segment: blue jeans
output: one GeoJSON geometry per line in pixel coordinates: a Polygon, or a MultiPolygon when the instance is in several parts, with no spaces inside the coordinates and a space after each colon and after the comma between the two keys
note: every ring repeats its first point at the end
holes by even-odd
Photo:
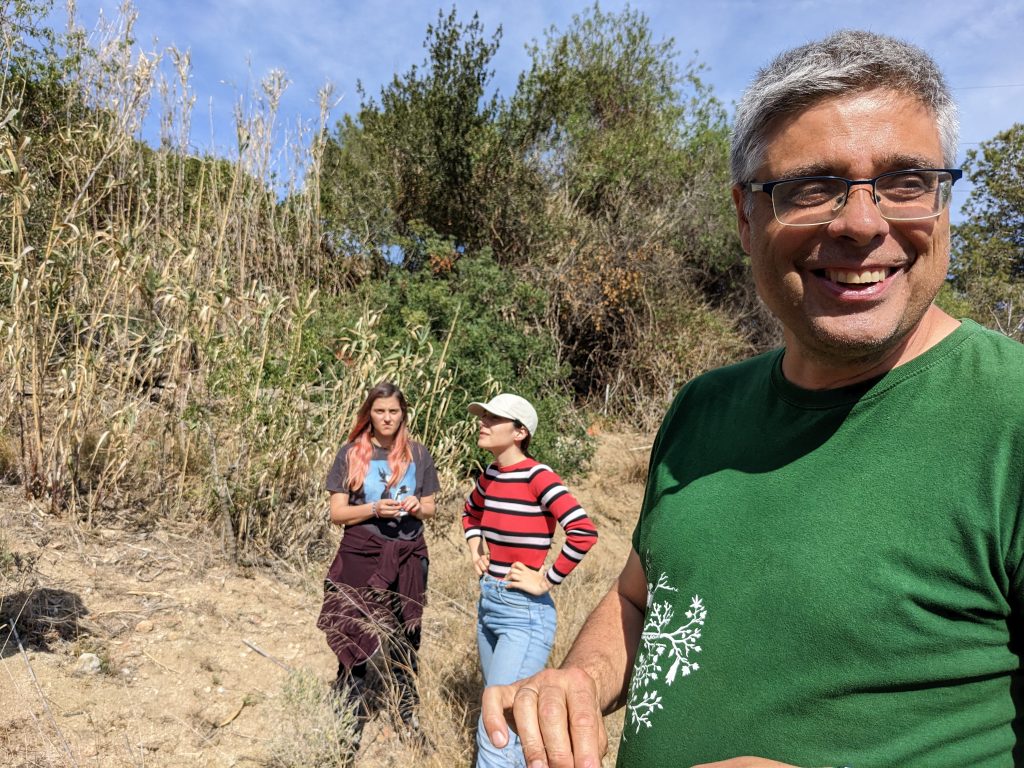
{"type": "MultiPolygon", "coordinates": [[[[549,594],[538,597],[507,586],[505,582],[485,574],[480,580],[480,594],[477,629],[480,658],[485,685],[506,685],[544,670],[554,640],[556,625],[555,606],[549,594]]],[[[493,746],[483,727],[482,717],[478,724],[477,741],[478,747],[477,768],[503,768],[524,766],[525,762],[517,734],[509,731],[510,742],[503,750],[493,746]]]]}

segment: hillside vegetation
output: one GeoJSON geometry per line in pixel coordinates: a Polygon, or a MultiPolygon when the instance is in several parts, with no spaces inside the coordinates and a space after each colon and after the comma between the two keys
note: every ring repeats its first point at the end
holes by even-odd
{"type": "Polygon", "coordinates": [[[112,515],[135,527],[198,516],[216,527],[238,557],[322,558],[325,529],[322,484],[326,467],[368,386],[383,377],[397,380],[415,406],[412,430],[432,448],[450,494],[479,460],[464,406],[504,388],[537,402],[542,424],[535,451],[570,477],[584,470],[591,451],[584,429],[596,418],[650,429],[678,385],[696,372],[750,351],[772,336],[748,289],[726,200],[726,113],[702,82],[696,63],[679,70],[672,41],[656,42],[641,14],[607,15],[595,8],[535,46],[532,65],[509,100],[485,95],[500,32],[487,39],[479,22],[442,14],[427,31],[425,60],[332,126],[325,105],[316,130],[285,138],[296,158],[286,179],[274,168],[276,109],[286,78],[273,71],[237,110],[238,153],[229,159],[195,154],[188,143],[191,105],[188,56],[176,51],[141,53],[133,44],[131,11],[91,38],[75,27],[59,34],[40,25],[45,4],[5,3],[0,98],[0,234],[4,239],[0,323],[6,365],[2,381],[0,471],[58,512],[89,522],[112,515]],[[161,143],[153,148],[136,139],[152,103],[161,103],[161,143]]]}
{"type": "MultiPolygon", "coordinates": [[[[225,559],[222,543],[197,521],[165,523],[155,530],[130,532],[104,526],[68,525],[8,487],[0,489],[0,623],[0,647],[0,752],[10,768],[242,768],[338,768],[344,764],[350,721],[337,715],[327,692],[338,663],[315,625],[320,606],[323,565],[301,570],[279,561],[271,567],[242,567],[225,559]],[[86,672],[89,658],[99,669],[86,672]]],[[[427,532],[432,564],[420,660],[421,721],[434,747],[428,752],[403,744],[395,733],[396,716],[387,709],[368,725],[356,765],[362,768],[451,768],[470,765],[482,683],[477,662],[475,616],[476,582],[465,554],[457,503],[443,505],[427,532]]],[[[598,547],[558,592],[559,623],[553,656],[560,660],[583,619],[603,593],[627,557],[629,518],[639,504],[649,443],[627,436],[600,434],[595,461],[603,471],[573,487],[603,533],[598,547]]],[[[605,766],[613,766],[619,716],[607,719],[614,742],[605,766]]]]}

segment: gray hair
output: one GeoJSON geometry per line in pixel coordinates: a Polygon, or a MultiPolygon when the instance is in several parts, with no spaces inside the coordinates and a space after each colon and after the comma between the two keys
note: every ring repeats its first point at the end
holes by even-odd
{"type": "Polygon", "coordinates": [[[959,121],[956,106],[944,77],[931,57],[919,47],[891,37],[866,31],[842,30],[824,39],[785,52],[760,71],[739,102],[731,138],[731,170],[733,184],[752,181],[755,170],[762,164],[766,148],[766,137],[771,125],[778,117],[797,113],[830,97],[881,89],[891,89],[915,96],[934,113],[946,166],[954,168],[959,138],[959,121]]]}

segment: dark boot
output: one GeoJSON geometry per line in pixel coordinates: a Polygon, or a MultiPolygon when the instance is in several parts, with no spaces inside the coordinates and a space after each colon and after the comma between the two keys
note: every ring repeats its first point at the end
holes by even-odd
{"type": "Polygon", "coordinates": [[[422,728],[415,713],[411,713],[408,717],[402,717],[402,724],[398,730],[398,735],[402,743],[414,749],[425,757],[434,753],[434,745],[422,728]]]}
{"type": "Polygon", "coordinates": [[[360,747],[362,734],[366,724],[376,710],[373,704],[374,694],[367,675],[367,668],[364,663],[348,671],[339,666],[339,673],[332,686],[335,697],[335,707],[339,717],[352,716],[352,735],[349,744],[350,763],[354,761],[360,747]]]}
{"type": "Polygon", "coordinates": [[[421,727],[417,714],[419,706],[419,699],[414,676],[406,665],[397,665],[393,668],[394,678],[398,694],[398,713],[400,722],[395,725],[401,741],[405,744],[414,748],[425,756],[430,754],[434,751],[434,747],[421,727]]]}

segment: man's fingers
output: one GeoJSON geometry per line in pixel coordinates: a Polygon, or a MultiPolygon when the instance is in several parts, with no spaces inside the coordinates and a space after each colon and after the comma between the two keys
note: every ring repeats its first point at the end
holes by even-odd
{"type": "Polygon", "coordinates": [[[537,689],[528,685],[524,685],[516,691],[513,703],[513,712],[516,731],[519,737],[526,764],[531,768],[538,765],[547,766],[545,751],[545,743],[541,733],[539,719],[539,701],[540,695],[537,689]]]}
{"type": "Polygon", "coordinates": [[[569,729],[572,742],[572,751],[576,759],[575,765],[584,768],[599,768],[602,757],[607,753],[608,741],[603,719],[592,682],[590,686],[579,686],[568,689],[567,696],[569,729]]]}
{"type": "Polygon", "coordinates": [[[514,686],[493,686],[484,689],[482,700],[482,711],[481,715],[485,730],[494,745],[499,748],[505,747],[509,743],[508,730],[508,725],[505,718],[505,711],[512,708],[515,690],[514,686]]]}
{"type": "MultiPolygon", "coordinates": [[[[573,768],[573,759],[574,748],[569,731],[569,713],[567,708],[566,693],[562,687],[549,685],[541,688],[538,698],[538,713],[542,742],[539,752],[539,759],[548,761],[542,764],[555,768],[573,768]]],[[[532,767],[530,756],[526,751],[524,743],[524,755],[527,759],[527,765],[532,767]]]]}
{"type": "Polygon", "coordinates": [[[532,768],[600,768],[602,758],[607,750],[607,737],[593,679],[583,670],[570,668],[566,670],[548,670],[511,685],[485,688],[483,697],[482,717],[485,730],[496,747],[502,748],[508,744],[508,723],[512,723],[519,737],[526,765],[532,768]]]}

